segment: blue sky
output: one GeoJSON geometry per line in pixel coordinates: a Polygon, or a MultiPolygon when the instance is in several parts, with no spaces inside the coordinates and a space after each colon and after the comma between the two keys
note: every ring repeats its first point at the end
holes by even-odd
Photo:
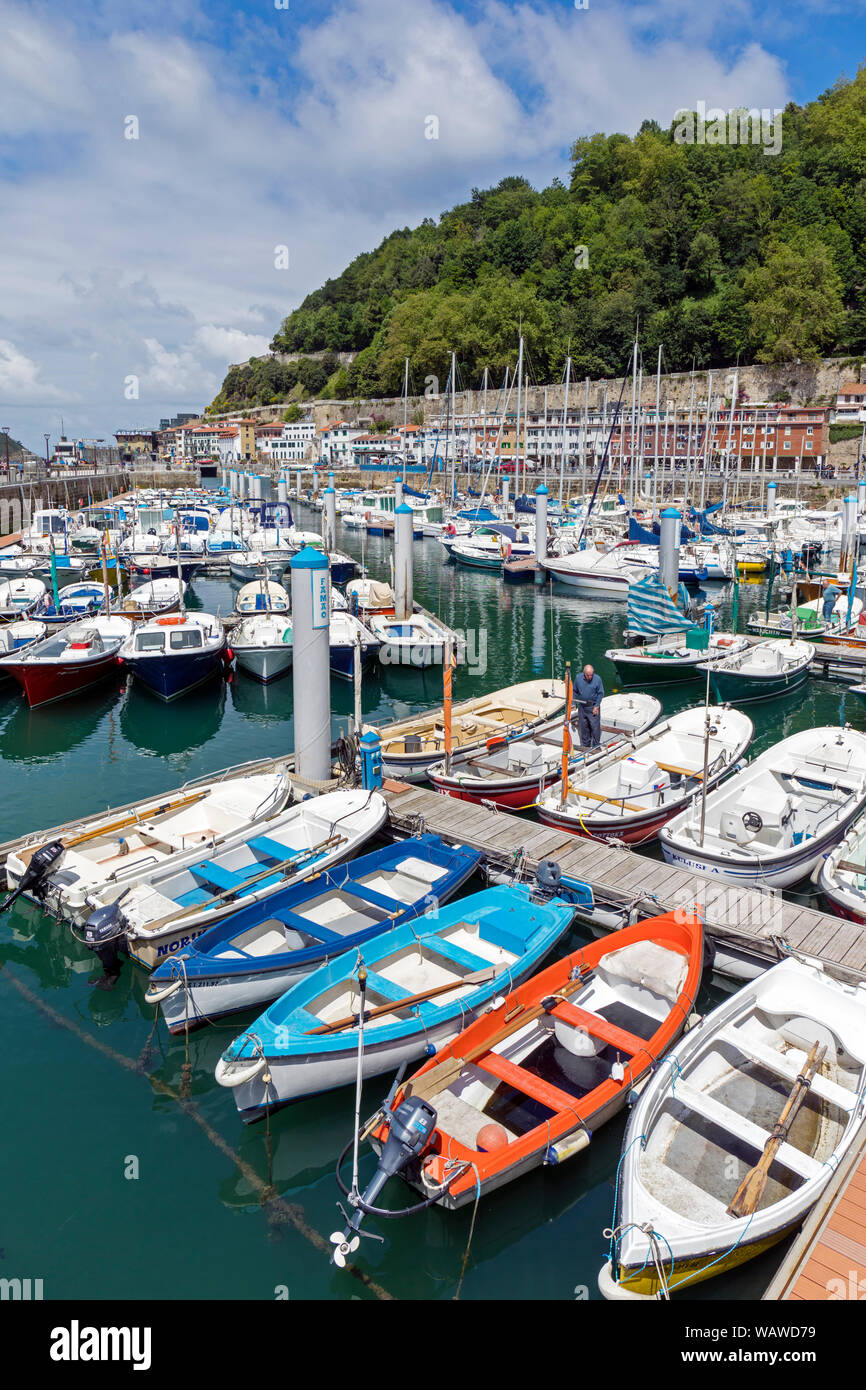
{"type": "Polygon", "coordinates": [[[696,4],[691,0],[593,0],[580,12],[571,0],[286,0],[233,4],[225,0],[77,3],[0,2],[0,423],[31,444],[66,418],[67,433],[95,437],[208,403],[230,363],[264,351],[281,318],[310,290],[396,226],[411,225],[509,173],[521,172],[538,184],[567,174],[567,147],[576,136],[597,130],[632,132],[647,115],[667,124],[681,105],[774,106],[811,100],[862,59],[866,1],[696,4]],[[429,115],[440,121],[437,140],[424,138],[429,115]],[[289,269],[277,269],[275,250],[289,247],[289,269]],[[130,115],[139,123],[135,141],[123,134],[130,115]]]}

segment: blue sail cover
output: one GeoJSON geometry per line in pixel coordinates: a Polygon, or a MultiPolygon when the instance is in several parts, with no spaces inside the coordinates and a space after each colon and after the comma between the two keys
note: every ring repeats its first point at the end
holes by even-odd
{"type": "Polygon", "coordinates": [[[480,522],[496,522],[500,519],[495,512],[488,508],[484,507],[477,507],[475,508],[469,508],[458,511],[457,516],[462,519],[480,522]]]}
{"type": "Polygon", "coordinates": [[[689,518],[698,523],[701,535],[718,535],[727,536],[732,533],[726,528],[717,526],[708,520],[709,513],[719,509],[723,504],[719,503],[707,508],[703,512],[692,509],[689,518]]]}
{"type": "Polygon", "coordinates": [[[423,500],[429,500],[430,494],[429,492],[417,490],[405,483],[403,485],[403,493],[416,497],[423,500]]]}
{"type": "Polygon", "coordinates": [[[683,584],[679,586],[679,605],[674,602],[656,574],[649,574],[640,580],[629,584],[627,604],[627,627],[630,633],[661,634],[671,631],[695,628],[699,625],[685,616],[686,594],[683,584]]]}
{"type": "MultiPolygon", "coordinates": [[[[628,539],[643,544],[659,546],[660,540],[660,527],[658,522],[652,523],[652,530],[648,530],[639,524],[631,515],[629,519],[628,539]]],[[[683,525],[681,529],[680,538],[683,543],[693,539],[694,533],[683,525]]]]}

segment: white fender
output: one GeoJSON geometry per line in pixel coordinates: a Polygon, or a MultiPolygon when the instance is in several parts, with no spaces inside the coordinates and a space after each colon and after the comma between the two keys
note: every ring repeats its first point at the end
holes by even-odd
{"type": "Polygon", "coordinates": [[[154,992],[152,984],[148,989],[144,997],[144,1001],[149,1004],[157,1004],[179,990],[184,983],[183,978],[177,978],[166,986],[158,989],[154,992]]]}
{"type": "Polygon", "coordinates": [[[251,1080],[264,1068],[266,1061],[264,1057],[257,1058],[247,1066],[240,1067],[238,1062],[233,1060],[227,1062],[222,1056],[217,1063],[215,1070],[215,1080],[222,1086],[232,1088],[239,1086],[251,1080]]]}
{"type": "Polygon", "coordinates": [[[611,1263],[609,1259],[602,1267],[598,1276],[598,1287],[604,1298],[609,1301],[657,1301],[656,1295],[641,1294],[622,1287],[613,1277],[611,1263]]]}

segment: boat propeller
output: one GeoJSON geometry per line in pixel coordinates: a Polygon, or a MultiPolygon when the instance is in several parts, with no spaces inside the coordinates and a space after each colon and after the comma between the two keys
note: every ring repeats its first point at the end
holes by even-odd
{"type": "Polygon", "coordinates": [[[366,1128],[367,1133],[379,1122],[388,1122],[388,1134],[384,1143],[377,1168],[363,1195],[346,1187],[340,1175],[341,1166],[354,1142],[354,1136],[344,1148],[337,1162],[336,1175],[338,1186],[355,1209],[350,1217],[341,1203],[337,1204],[346,1221],[345,1229],[331,1233],[330,1241],[334,1246],[330,1262],[343,1269],[348,1257],[358,1249],[361,1235],[380,1240],[374,1233],[360,1230],[364,1215],[397,1218],[416,1213],[439,1200],[441,1192],[410,1207],[395,1211],[374,1206],[376,1199],[388,1180],[401,1172],[424,1152],[436,1127],[437,1112],[426,1100],[411,1096],[392,1109],[393,1099],[406,1068],[405,1062],[396,1076],[386,1100],[374,1120],[366,1128]]]}
{"type": "Polygon", "coordinates": [[[65,848],[61,840],[57,840],[42,846],[35,851],[15,890],[0,904],[0,912],[7,910],[21,895],[29,890],[39,896],[41,887],[54,864],[64,852],[65,848]]]}

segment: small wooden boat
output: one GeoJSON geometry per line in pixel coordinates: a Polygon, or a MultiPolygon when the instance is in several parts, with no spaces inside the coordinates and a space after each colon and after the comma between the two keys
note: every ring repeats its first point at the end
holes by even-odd
{"type": "Polygon", "coordinates": [[[134,588],[122,597],[114,612],[135,622],[157,617],[177,611],[183,601],[187,588],[186,584],[175,577],[168,577],[149,581],[134,588]]]}
{"type": "MultiPolygon", "coordinates": [[[[525,737],[490,739],[482,754],[458,754],[447,772],[444,761],[431,765],[426,775],[435,789],[456,798],[477,803],[492,803],[503,808],[522,809],[532,805],[543,790],[561,776],[563,732],[561,726],[552,724],[525,737]]],[[[570,757],[570,768],[575,769],[586,761],[601,756],[603,751],[620,746],[645,732],[661,715],[661,702],[649,695],[619,693],[602,698],[600,712],[602,741],[599,750],[570,757]]],[[[571,738],[577,738],[578,716],[576,712],[571,719],[571,738]]]]}
{"type": "Polygon", "coordinates": [[[431,615],[421,612],[404,619],[378,614],[371,614],[367,621],[370,632],[379,643],[379,661],[383,666],[400,667],[417,670],[442,665],[449,643],[456,659],[460,660],[465,651],[465,641],[431,615]]]}
{"type": "Polygon", "coordinates": [[[285,674],[291,669],[293,656],[293,631],[291,618],[285,613],[260,612],[243,617],[231,630],[231,649],[238,667],[265,685],[285,674]]]}
{"type": "Polygon", "coordinates": [[[833,912],[840,916],[859,923],[866,923],[866,816],[859,816],[840,843],[833,848],[821,864],[817,878],[817,884],[833,912]]]}
{"type": "Polygon", "coordinates": [[[749,645],[743,650],[732,652],[718,660],[699,663],[698,673],[709,673],[711,687],[717,702],[739,704],[771,698],[787,694],[801,687],[808,678],[810,666],[815,657],[815,647],[809,643],[792,640],[773,639],[749,645]]]}
{"type": "MultiPolygon", "coordinates": [[[[451,715],[452,745],[455,752],[478,753],[491,737],[514,737],[531,733],[560,714],[565,706],[565,683],[558,680],[539,680],[523,683],[455,704],[451,715]]],[[[386,775],[412,781],[425,777],[431,765],[440,761],[445,753],[445,716],[442,707],[379,727],[383,770],[386,775]]]]}
{"type": "Polygon", "coordinates": [[[71,624],[41,641],[33,643],[0,659],[0,666],[17,681],[24,691],[30,706],[34,708],[82,693],[119,672],[119,651],[132,630],[132,624],[122,617],[87,617],[71,624]]]}
{"type": "Polygon", "coordinates": [[[564,797],[561,781],[554,784],[535,803],[541,821],[589,838],[639,843],[655,838],[662,826],[689,804],[702,789],[706,765],[708,789],[734,770],[753,737],[753,722],[741,712],[725,707],[712,707],[708,738],[704,706],[688,709],[655,726],[634,742],[631,752],[612,751],[577,772],[564,797]]]}
{"type": "Polygon", "coordinates": [[[199,611],[185,612],[142,621],[120,650],[120,657],[128,671],[153,694],[167,702],[180,697],[223,671],[226,661],[226,637],[221,624],[215,616],[199,611]]]}
{"type": "Polygon", "coordinates": [[[631,1093],[647,1078],[692,1017],[703,966],[703,933],[699,918],[680,911],[640,922],[564,957],[509,993],[423,1064],[367,1126],[373,1147],[380,1154],[388,1138],[392,1117],[400,1117],[404,1103],[425,1104],[433,1113],[425,1147],[400,1173],[404,1179],[447,1210],[460,1209],[541,1165],[558,1165],[588,1148],[596,1131],[625,1108],[631,1093]]]}
{"type": "Polygon", "coordinates": [[[831,980],[818,965],[789,959],[770,969],[719,1006],[679,1042],[647,1084],[631,1113],[618,1170],[618,1203],[614,1218],[611,1258],[598,1279],[605,1298],[658,1297],[735,1268],[770,1247],[796,1228],[810,1211],[862,1130],[866,1081],[866,988],[831,980]]]}
{"type": "Polygon", "coordinates": [[[843,593],[836,601],[829,623],[824,621],[823,614],[823,603],[820,597],[798,605],[795,611],[788,609],[773,611],[766,617],[760,613],[753,614],[748,621],[749,630],[761,635],[782,637],[791,635],[795,620],[797,631],[805,637],[832,641],[857,632],[863,607],[863,601],[857,596],[851,601],[847,593],[843,593]]]}
{"type": "Polygon", "coordinates": [[[257,550],[233,551],[229,553],[228,561],[231,577],[246,584],[254,581],[279,583],[289,566],[292,553],[288,548],[278,553],[267,553],[257,550]]]}
{"type": "Polygon", "coordinates": [[[702,668],[701,663],[745,651],[750,645],[745,637],[722,633],[708,634],[705,629],[698,628],[691,631],[666,634],[641,645],[605,651],[605,655],[615,666],[624,685],[644,687],[651,685],[680,683],[698,679],[702,668]]]}
{"type": "Polygon", "coordinates": [[[774,745],[706,797],[705,807],[698,801],[671,820],[660,832],[660,846],[667,862],[745,886],[784,888],[797,883],[816,867],[866,807],[866,735],[853,730],[828,727],[804,730],[774,745]]]}
{"type": "Polygon", "coordinates": [[[230,916],[156,968],[145,1001],[160,1006],[170,1032],[177,1032],[243,1009],[263,1007],[334,956],[364,946],[372,939],[452,897],[480,864],[481,853],[464,846],[450,848],[436,835],[424,834],[379,849],[306,880],[230,916]]]}
{"type": "Polygon", "coordinates": [[[105,611],[105,585],[93,581],[86,581],[65,585],[58,593],[58,603],[47,597],[39,613],[39,618],[53,627],[61,627],[73,621],[105,611]]]}
{"type": "MultiPolygon", "coordinates": [[[[492,1003],[502,989],[527,977],[567,930],[575,910],[561,901],[535,901],[527,888],[498,886],[436,909],[370,943],[362,955],[367,970],[364,1006],[371,1012],[364,1028],[363,1075],[381,1075],[441,1044],[492,1003]]],[[[215,1072],[218,1083],[231,1089],[243,1120],[259,1119],[270,1108],[355,1081],[358,1052],[357,1016],[359,1007],[358,951],[350,951],[320,968],[285,994],[223,1053],[215,1072]]]]}
{"type": "Polygon", "coordinates": [[[290,611],[290,600],[288,592],[282,584],[262,578],[246,584],[241,587],[238,593],[235,605],[236,614],[242,616],[260,612],[286,613],[290,611]]]}
{"type": "MultiPolygon", "coordinates": [[[[283,770],[200,782],[164,795],[66,825],[49,840],[61,839],[65,853],[53,864],[51,874],[39,886],[38,901],[58,917],[82,924],[97,906],[105,906],[146,875],[167,864],[179,866],[197,859],[205,848],[210,851],[234,842],[265,826],[269,818],[281,811],[292,794],[288,776],[283,770]]],[[[38,833],[25,839],[6,859],[5,872],[9,888],[16,889],[36,852],[50,841],[38,833]]]]}
{"type": "Polygon", "coordinates": [[[203,552],[195,556],[182,555],[179,561],[176,554],[166,554],[145,552],[128,555],[124,560],[125,567],[131,576],[139,583],[156,579],[177,578],[179,569],[183,582],[188,584],[204,562],[205,556],[203,552]]]}
{"type": "MultiPolygon", "coordinates": [[[[118,900],[110,893],[106,899],[118,908],[118,922],[124,925],[131,957],[148,970],[168,954],[174,954],[238,907],[265,899],[286,887],[355,854],[363,843],[381,828],[387,813],[386,803],[378,793],[354,790],[328,793],[303,801],[269,819],[266,825],[183,866],[159,865],[118,900]]],[[[92,897],[102,905],[102,893],[92,897]]]]}

